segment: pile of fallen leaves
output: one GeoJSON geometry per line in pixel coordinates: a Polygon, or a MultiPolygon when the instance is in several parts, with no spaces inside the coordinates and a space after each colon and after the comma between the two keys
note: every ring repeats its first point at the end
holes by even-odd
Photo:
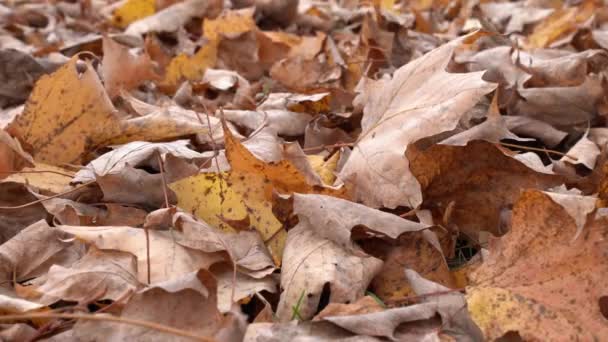
{"type": "Polygon", "coordinates": [[[246,341],[339,340],[360,341],[602,340],[608,336],[608,125],[608,10],[601,1],[379,0],[120,0],[10,0],[0,3],[0,327],[2,341],[246,341]]]}

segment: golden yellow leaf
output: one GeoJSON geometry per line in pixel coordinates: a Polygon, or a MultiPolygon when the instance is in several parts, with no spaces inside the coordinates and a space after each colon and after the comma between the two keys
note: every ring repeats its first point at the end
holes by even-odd
{"type": "Polygon", "coordinates": [[[336,178],[334,172],[336,169],[338,161],[340,157],[340,152],[333,154],[326,162],[322,156],[314,155],[308,155],[307,157],[313,169],[320,177],[324,184],[328,185],[332,185],[336,178]]]}
{"type": "Polygon", "coordinates": [[[170,88],[176,88],[182,80],[196,80],[202,78],[206,69],[214,66],[217,59],[217,44],[212,42],[208,42],[199,49],[195,55],[189,56],[183,53],[173,58],[167,67],[163,87],[170,88]]]}
{"type": "Polygon", "coordinates": [[[207,41],[192,57],[185,54],[181,54],[172,59],[167,69],[164,81],[163,80],[162,87],[168,90],[173,90],[178,86],[181,81],[186,80],[194,81],[202,78],[206,69],[214,66],[217,60],[217,49],[222,36],[227,36],[238,35],[252,30],[256,27],[252,10],[247,9],[238,11],[229,11],[215,19],[208,19],[203,22],[203,36],[207,41]]]}
{"type": "Polygon", "coordinates": [[[29,98],[24,110],[8,128],[9,132],[23,143],[25,148],[30,150],[36,161],[57,165],[64,163],[79,164],[87,149],[110,136],[116,135],[118,130],[118,120],[114,113],[115,109],[97,75],[92,66],[87,62],[83,64],[84,70],[79,73],[80,65],[77,69],[78,56],[75,56],[67,63],[51,75],[47,75],[40,78],[29,98]]]}
{"type": "Polygon", "coordinates": [[[252,228],[259,231],[274,259],[275,263],[280,264],[281,258],[286,236],[281,223],[274,215],[272,211],[272,195],[274,190],[280,193],[321,193],[338,196],[343,196],[343,192],[309,185],[304,176],[291,162],[285,160],[275,163],[266,163],[258,159],[250,152],[225,128],[225,142],[227,158],[231,166],[231,171],[224,173],[205,173],[183,179],[170,185],[171,189],[177,194],[179,207],[191,212],[208,223],[227,231],[233,231],[237,228],[252,228]]]}
{"type": "Polygon", "coordinates": [[[248,9],[244,10],[238,11],[229,11],[215,19],[211,20],[205,20],[203,23],[203,33],[204,37],[213,42],[218,42],[222,36],[235,36],[252,30],[256,27],[255,22],[253,19],[253,11],[248,9]]]}
{"type": "Polygon", "coordinates": [[[151,15],[155,13],[156,9],[156,0],[127,0],[123,5],[116,9],[113,13],[112,19],[111,21],[113,25],[123,28],[127,27],[131,23],[135,21],[146,17],[151,15]]]}
{"type": "Polygon", "coordinates": [[[527,47],[531,49],[536,48],[543,48],[547,47],[552,43],[562,37],[575,31],[579,25],[587,21],[592,16],[595,11],[595,4],[591,1],[586,1],[577,7],[566,8],[557,10],[543,21],[537,25],[532,33],[528,38],[527,47]]]}

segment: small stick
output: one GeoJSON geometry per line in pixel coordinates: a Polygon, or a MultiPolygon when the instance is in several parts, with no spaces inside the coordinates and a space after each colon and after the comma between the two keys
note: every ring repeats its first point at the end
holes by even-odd
{"type": "Polygon", "coordinates": [[[340,147],[347,147],[352,146],[356,143],[335,143],[337,144],[329,145],[321,145],[305,148],[301,149],[305,152],[313,151],[319,149],[326,149],[340,147]]]}
{"type": "Polygon", "coordinates": [[[566,153],[544,148],[539,148],[520,145],[501,142],[498,143],[503,146],[528,150],[540,152],[550,153],[563,156],[571,159],[578,162],[578,158],[574,156],[569,155],[566,153]]]}
{"type": "Polygon", "coordinates": [[[10,207],[6,207],[0,206],[0,210],[8,210],[21,209],[50,199],[59,197],[76,191],[87,186],[92,184],[96,182],[96,180],[95,180],[84,183],[68,191],[61,193],[48,197],[31,202],[22,205],[10,207]]]}
{"type": "Polygon", "coordinates": [[[56,171],[46,170],[31,170],[29,171],[0,171],[0,174],[11,174],[30,173],[49,173],[61,175],[67,177],[72,178],[75,176],[69,174],[56,171]]]}
{"type": "Polygon", "coordinates": [[[168,326],[152,322],[127,318],[111,316],[105,316],[85,314],[63,313],[31,313],[29,314],[24,314],[6,315],[0,316],[0,322],[19,320],[26,320],[38,318],[54,318],[79,319],[97,321],[107,321],[132,325],[138,326],[151,329],[162,332],[205,342],[215,342],[215,339],[194,334],[168,326]]]}

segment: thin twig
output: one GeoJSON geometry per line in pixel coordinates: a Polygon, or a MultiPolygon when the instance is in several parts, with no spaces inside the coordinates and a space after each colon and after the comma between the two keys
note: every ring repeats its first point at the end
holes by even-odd
{"type": "Polygon", "coordinates": [[[0,316],[0,322],[19,320],[27,320],[39,318],[54,318],[77,319],[96,321],[107,321],[132,325],[152,329],[161,332],[205,342],[214,342],[214,339],[194,334],[168,326],[152,322],[121,317],[84,314],[64,313],[32,313],[28,314],[22,314],[6,315],[0,316]]]}
{"type": "Polygon", "coordinates": [[[347,147],[354,146],[355,143],[345,143],[342,142],[338,143],[330,145],[321,145],[305,148],[301,149],[305,152],[307,152],[314,151],[320,149],[327,149],[341,147],[347,147]]]}
{"type": "Polygon", "coordinates": [[[508,143],[500,142],[498,144],[508,147],[516,148],[526,150],[536,151],[541,152],[550,153],[563,156],[571,159],[578,162],[578,158],[574,156],[569,155],[566,153],[544,148],[539,148],[520,145],[508,143]]]}
{"type": "Polygon", "coordinates": [[[49,173],[61,175],[67,177],[72,178],[75,176],[69,174],[56,171],[46,170],[35,170],[25,171],[21,170],[23,171],[0,171],[0,174],[12,174],[31,173],[49,173]]]}
{"type": "Polygon", "coordinates": [[[72,189],[65,192],[61,193],[41,199],[27,203],[22,205],[10,207],[6,207],[0,206],[0,210],[11,210],[20,209],[33,205],[43,202],[50,199],[59,197],[76,191],[87,186],[92,184],[96,182],[96,180],[94,180],[86,183],[84,183],[72,189]]]}
{"type": "MultiPolygon", "coordinates": [[[[220,179],[219,185],[220,189],[220,193],[224,193],[223,186],[223,178],[222,173],[219,167],[219,163],[217,158],[219,154],[218,148],[214,138],[211,132],[211,127],[210,116],[209,111],[205,104],[201,100],[201,103],[205,111],[206,118],[209,129],[208,132],[208,136],[212,144],[214,152],[212,159],[214,159],[216,163],[216,167],[217,175],[220,179]]],[[[237,269],[236,260],[222,237],[216,234],[229,256],[231,260],[233,267],[232,283],[231,296],[231,303],[234,303],[235,294],[236,290],[236,281],[237,269]]],[[[197,110],[195,112],[202,125],[203,122],[197,110]]],[[[224,118],[223,107],[220,107],[220,111],[222,115],[222,121],[224,118]]]]}

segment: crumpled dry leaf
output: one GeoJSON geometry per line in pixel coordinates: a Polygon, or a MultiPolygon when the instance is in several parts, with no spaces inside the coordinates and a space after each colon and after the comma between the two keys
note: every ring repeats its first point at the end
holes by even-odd
{"type": "Polygon", "coordinates": [[[34,162],[31,156],[26,152],[22,148],[18,141],[13,138],[4,130],[0,130],[0,180],[10,175],[9,172],[18,171],[27,166],[32,166],[34,162]]]}
{"type": "Polygon", "coordinates": [[[109,299],[115,301],[131,291],[133,292],[142,286],[137,279],[137,262],[135,256],[129,253],[114,251],[101,251],[91,247],[87,254],[68,268],[53,264],[45,277],[43,283],[35,285],[34,292],[40,298],[33,298],[39,303],[50,305],[60,300],[80,302],[84,302],[94,294],[101,293],[100,299],[109,299]]]}
{"type": "Polygon", "coordinates": [[[210,253],[222,251],[227,252],[232,262],[236,263],[239,268],[239,272],[246,274],[254,278],[260,279],[271,274],[275,270],[275,266],[271,257],[266,248],[262,239],[257,231],[241,231],[237,233],[224,232],[195,219],[189,215],[182,212],[177,212],[173,217],[173,226],[184,234],[176,237],[176,242],[181,245],[189,248],[202,250],[203,252],[210,253]]]}
{"type": "Polygon", "coordinates": [[[308,228],[312,230],[319,237],[330,240],[349,251],[356,251],[357,247],[353,241],[353,231],[355,227],[359,228],[363,227],[370,236],[380,237],[395,240],[404,233],[420,231],[428,227],[427,225],[407,220],[395,215],[367,207],[363,205],[342,199],[324,195],[304,194],[295,193],[293,197],[293,214],[297,215],[300,222],[305,222],[308,228]]]}
{"type": "Polygon", "coordinates": [[[451,59],[454,50],[468,40],[473,40],[476,36],[470,35],[450,42],[397,70],[391,80],[367,81],[363,93],[357,98],[358,102],[365,104],[364,116],[362,120],[362,132],[339,176],[353,191],[354,199],[362,201],[367,205],[375,207],[382,206],[392,208],[401,205],[416,207],[423,201],[419,183],[409,170],[409,161],[404,155],[409,145],[419,139],[454,129],[463,114],[477,103],[482,96],[494,89],[495,85],[482,81],[480,72],[462,74],[456,73],[449,73],[445,70],[451,59]],[[450,107],[449,112],[443,109],[450,107]],[[439,87],[441,92],[435,91],[439,87]]]}
{"type": "Polygon", "coordinates": [[[4,243],[20,232],[23,229],[38,221],[46,219],[47,215],[45,208],[39,203],[23,207],[20,206],[37,200],[25,184],[18,182],[14,182],[3,180],[0,184],[0,205],[7,207],[19,207],[14,209],[0,209],[0,244],[4,243]]]}
{"type": "Polygon", "coordinates": [[[80,258],[84,253],[81,244],[71,241],[67,241],[68,235],[57,228],[49,226],[46,222],[41,220],[24,229],[12,238],[0,246],[0,259],[2,259],[0,265],[1,279],[13,279],[20,281],[39,276],[46,273],[51,265],[61,265],[68,266],[80,258]]]}
{"type": "Polygon", "coordinates": [[[411,172],[420,182],[424,196],[423,208],[431,210],[436,217],[442,217],[452,202],[454,203],[450,211],[449,223],[454,224],[465,235],[475,240],[480,230],[488,231],[497,236],[504,234],[506,228],[501,225],[499,217],[500,211],[512,205],[517,199],[521,189],[534,188],[544,190],[564,183],[561,177],[536,172],[518,160],[508,156],[489,143],[478,141],[474,141],[463,147],[436,145],[424,150],[412,145],[408,152],[411,172]]]}
{"type": "Polygon", "coordinates": [[[288,232],[283,254],[281,278],[281,288],[283,289],[276,313],[279,320],[285,322],[298,317],[305,320],[313,317],[316,311],[326,284],[329,286],[329,303],[338,303],[353,302],[363,296],[370,281],[379,270],[383,261],[367,255],[361,251],[357,255],[343,248],[339,244],[317,235],[311,228],[311,224],[302,222],[288,232]],[[298,314],[293,313],[296,306],[298,314]]]}
{"type": "Polygon", "coordinates": [[[211,270],[217,281],[218,285],[217,291],[218,301],[218,308],[222,313],[229,312],[234,304],[233,300],[238,303],[239,301],[247,302],[250,297],[257,293],[264,291],[271,293],[277,292],[277,285],[275,279],[270,276],[263,277],[258,279],[251,277],[239,272],[236,273],[236,277],[233,277],[233,268],[228,264],[214,265],[211,270]],[[233,287],[234,289],[234,298],[233,295],[233,287]]]}
{"type": "Polygon", "coordinates": [[[189,142],[186,140],[176,140],[176,141],[161,143],[154,143],[139,141],[135,141],[121,146],[107,153],[92,161],[74,175],[73,183],[84,183],[94,180],[98,177],[113,173],[118,173],[124,168],[128,166],[135,168],[151,167],[158,170],[158,163],[157,156],[159,155],[164,162],[169,154],[184,160],[203,159],[203,155],[187,147],[189,142]]]}
{"type": "Polygon", "coordinates": [[[598,303],[607,290],[601,278],[608,270],[605,255],[606,217],[597,217],[587,222],[581,236],[573,241],[577,228],[575,222],[564,208],[551,200],[549,196],[538,191],[526,190],[514,206],[511,231],[499,240],[490,240],[488,259],[472,274],[472,286],[467,288],[467,303],[472,317],[483,332],[486,339],[499,338],[509,331],[517,332],[524,340],[601,339],[608,329],[598,303]]]}
{"type": "MultiPolygon", "coordinates": [[[[152,322],[166,325],[198,335],[212,337],[221,331],[222,323],[225,319],[217,309],[216,282],[208,271],[201,270],[185,274],[180,277],[161,283],[157,283],[148,288],[142,290],[129,299],[119,317],[129,319],[152,322]]],[[[192,339],[161,332],[140,326],[107,322],[98,322],[81,320],[74,326],[74,334],[77,339],[89,341],[96,340],[163,341],[184,341],[192,339]]]]}
{"type": "Polygon", "coordinates": [[[61,225],[58,230],[74,235],[78,239],[92,244],[99,249],[104,250],[112,249],[132,253],[137,259],[138,280],[142,283],[147,283],[148,276],[147,267],[149,261],[151,271],[149,277],[152,283],[167,281],[202,268],[205,269],[215,262],[223,260],[223,256],[215,253],[206,253],[196,250],[189,249],[175,243],[173,236],[181,233],[173,231],[162,231],[152,230],[146,231],[138,228],[115,226],[91,227],[61,225]],[[149,240],[149,249],[145,246],[149,240]],[[148,260],[147,254],[148,250],[150,255],[148,260]]]}
{"type": "MultiPolygon", "coordinates": [[[[415,294],[414,290],[407,283],[407,279],[402,271],[404,267],[415,270],[427,279],[438,283],[450,288],[456,288],[454,280],[440,246],[435,245],[434,241],[420,232],[402,234],[395,245],[381,245],[374,248],[374,256],[381,253],[384,263],[382,269],[374,278],[370,285],[372,290],[383,302],[393,304],[407,302],[407,298],[415,294]]],[[[435,235],[434,240],[438,241],[435,235]]]]}
{"type": "Polygon", "coordinates": [[[94,206],[66,199],[56,198],[49,198],[41,197],[45,200],[41,203],[47,211],[61,224],[66,225],[99,226],[118,225],[141,226],[144,222],[147,213],[144,210],[134,207],[111,203],[101,204],[94,206]]]}
{"type": "Polygon", "coordinates": [[[112,98],[119,94],[123,90],[128,91],[147,80],[153,80],[159,77],[154,71],[154,66],[149,56],[145,52],[137,56],[130,53],[128,47],[118,43],[108,37],[103,37],[103,49],[104,53],[101,68],[101,75],[109,97],[112,98]]]}
{"type": "Polygon", "coordinates": [[[262,126],[265,122],[272,129],[281,135],[296,136],[303,134],[307,126],[315,114],[329,109],[329,93],[319,93],[311,95],[284,93],[271,93],[267,98],[255,111],[243,110],[223,110],[222,113],[226,119],[244,127],[255,130],[262,126]]]}
{"type": "Polygon", "coordinates": [[[557,129],[547,123],[524,116],[504,116],[503,119],[506,123],[508,129],[517,135],[530,137],[538,139],[550,148],[557,145],[567,136],[566,132],[557,129]]]}
{"type": "Polygon", "coordinates": [[[23,52],[11,49],[2,43],[3,48],[0,52],[0,108],[23,103],[29,95],[37,79],[47,72],[43,66],[31,56],[23,52]]]}

